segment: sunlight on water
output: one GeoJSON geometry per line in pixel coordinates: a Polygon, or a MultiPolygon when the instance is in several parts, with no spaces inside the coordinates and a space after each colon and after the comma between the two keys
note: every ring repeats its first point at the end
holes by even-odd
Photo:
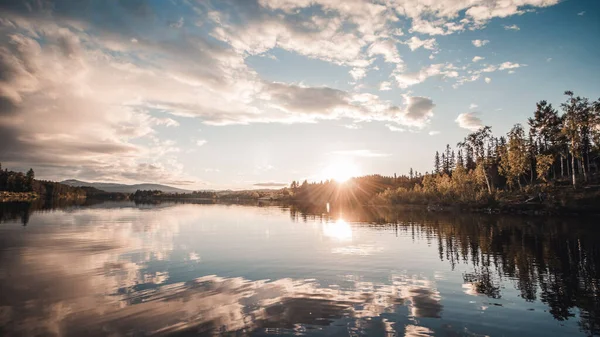
{"type": "Polygon", "coordinates": [[[331,218],[322,210],[301,210],[294,208],[206,205],[109,203],[96,206],[30,214],[26,209],[0,209],[0,291],[0,326],[4,336],[56,335],[65,336],[89,335],[89,331],[102,331],[101,335],[246,333],[352,335],[441,336],[494,336],[499,335],[558,336],[594,335],[597,329],[595,285],[600,277],[595,273],[598,249],[594,245],[594,232],[579,232],[561,223],[535,225],[521,220],[447,216],[405,212],[346,209],[343,218],[331,218]]]}
{"type": "Polygon", "coordinates": [[[322,228],[323,226],[323,234],[328,237],[342,241],[352,241],[352,227],[346,222],[342,219],[338,219],[338,220],[332,223],[323,223],[322,228]]]}

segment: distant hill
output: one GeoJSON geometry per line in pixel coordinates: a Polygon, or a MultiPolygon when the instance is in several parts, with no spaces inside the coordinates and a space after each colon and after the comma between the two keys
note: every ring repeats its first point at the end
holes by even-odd
{"type": "Polygon", "coordinates": [[[192,192],[189,190],[181,189],[165,185],[157,184],[137,184],[131,185],[112,183],[86,182],[73,179],[61,181],[61,184],[77,187],[91,187],[107,192],[129,193],[133,193],[137,190],[158,190],[162,191],[166,193],[187,193],[192,192]]]}

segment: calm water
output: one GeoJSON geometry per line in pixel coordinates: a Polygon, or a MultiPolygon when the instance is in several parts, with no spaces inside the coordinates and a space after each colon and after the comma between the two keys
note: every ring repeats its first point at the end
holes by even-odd
{"type": "Polygon", "coordinates": [[[251,334],[434,336],[582,336],[598,334],[600,323],[600,240],[593,221],[429,214],[397,210],[298,209],[294,207],[179,204],[139,205],[123,202],[37,211],[22,206],[0,206],[0,336],[107,336],[251,334]]]}

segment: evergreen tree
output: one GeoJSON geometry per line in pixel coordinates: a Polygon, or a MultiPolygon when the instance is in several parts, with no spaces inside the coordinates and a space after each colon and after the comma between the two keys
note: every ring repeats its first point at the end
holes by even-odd
{"type": "Polygon", "coordinates": [[[459,149],[457,153],[456,162],[456,167],[460,167],[464,169],[465,168],[464,159],[463,157],[462,150],[459,149]]]}
{"type": "Polygon", "coordinates": [[[440,160],[440,156],[438,151],[436,151],[434,161],[434,173],[438,174],[440,173],[441,165],[440,160]]]}
{"type": "Polygon", "coordinates": [[[35,174],[32,168],[30,168],[26,174],[26,185],[25,187],[27,191],[33,191],[33,184],[35,176],[35,174]]]}

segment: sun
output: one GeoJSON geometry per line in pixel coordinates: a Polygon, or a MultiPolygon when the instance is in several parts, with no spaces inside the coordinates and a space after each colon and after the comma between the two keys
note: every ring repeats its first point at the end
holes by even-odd
{"type": "Polygon", "coordinates": [[[332,179],[338,182],[343,183],[352,178],[360,175],[360,170],[353,162],[340,160],[333,162],[324,168],[321,175],[323,179],[332,179]]]}

